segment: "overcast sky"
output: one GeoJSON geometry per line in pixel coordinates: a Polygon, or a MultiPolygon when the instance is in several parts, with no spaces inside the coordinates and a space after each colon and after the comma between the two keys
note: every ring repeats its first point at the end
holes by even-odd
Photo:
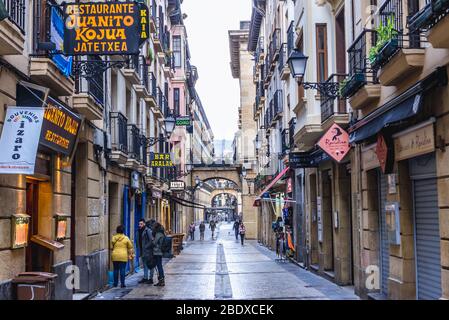
{"type": "Polygon", "coordinates": [[[233,140],[234,134],[238,129],[238,108],[240,103],[239,90],[239,81],[231,76],[228,30],[238,30],[240,20],[251,20],[251,0],[184,0],[182,6],[183,13],[188,15],[184,22],[187,28],[192,64],[198,67],[199,77],[196,88],[201,99],[216,139],[224,139],[233,140]]]}

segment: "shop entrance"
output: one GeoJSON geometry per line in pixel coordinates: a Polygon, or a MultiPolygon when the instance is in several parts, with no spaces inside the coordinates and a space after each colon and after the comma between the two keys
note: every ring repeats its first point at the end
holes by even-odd
{"type": "Polygon", "coordinates": [[[383,295],[388,296],[388,288],[389,266],[390,255],[389,250],[390,245],[389,245],[387,229],[386,222],[386,215],[385,206],[387,201],[387,197],[388,185],[387,176],[381,173],[379,168],[377,175],[378,176],[377,183],[378,187],[379,219],[379,229],[380,257],[379,262],[380,260],[381,283],[380,288],[383,295]]]}
{"type": "Polygon", "coordinates": [[[317,187],[316,174],[311,174],[309,177],[309,192],[311,220],[311,236],[310,245],[311,247],[310,262],[312,266],[318,266],[319,261],[318,250],[318,233],[317,210],[317,187]]]}
{"type": "Polygon", "coordinates": [[[334,272],[334,254],[335,250],[334,246],[333,221],[333,206],[332,175],[332,170],[327,170],[322,172],[322,213],[323,235],[322,252],[324,256],[323,263],[323,267],[324,271],[334,272]]]}

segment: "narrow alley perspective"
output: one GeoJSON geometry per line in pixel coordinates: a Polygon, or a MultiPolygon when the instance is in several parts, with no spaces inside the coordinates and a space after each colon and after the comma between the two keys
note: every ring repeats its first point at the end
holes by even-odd
{"type": "Polygon", "coordinates": [[[223,222],[219,225],[213,241],[210,229],[206,226],[205,241],[200,241],[199,229],[197,230],[193,241],[188,241],[186,247],[180,255],[166,263],[164,267],[166,286],[162,288],[147,284],[138,284],[143,275],[142,270],[130,277],[125,288],[114,288],[97,295],[94,300],[103,300],[119,299],[128,300],[201,300],[225,299],[248,300],[285,299],[292,300],[355,300],[359,298],[354,295],[352,287],[341,287],[323,278],[306,271],[287,261],[276,261],[276,254],[254,241],[245,241],[244,246],[235,237],[232,223],[223,222]]]}

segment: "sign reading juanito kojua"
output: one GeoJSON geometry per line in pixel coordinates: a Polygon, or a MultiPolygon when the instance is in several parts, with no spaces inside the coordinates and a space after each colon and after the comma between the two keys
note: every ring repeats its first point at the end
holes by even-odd
{"type": "Polygon", "coordinates": [[[144,3],[128,2],[92,2],[90,3],[76,3],[65,4],[63,8],[65,25],[64,36],[64,54],[69,55],[115,55],[138,54],[140,45],[149,37],[149,9],[144,3]]]}
{"type": "Polygon", "coordinates": [[[70,156],[72,153],[76,143],[81,124],[81,118],[63,105],[50,97],[47,101],[47,106],[45,110],[41,133],[40,144],[48,148],[66,156],[70,156]]]}

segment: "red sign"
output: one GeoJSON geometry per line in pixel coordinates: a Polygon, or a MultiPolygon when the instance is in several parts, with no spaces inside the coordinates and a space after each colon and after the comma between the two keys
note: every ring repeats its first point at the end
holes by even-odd
{"type": "Polygon", "coordinates": [[[287,183],[287,193],[291,193],[293,192],[292,183],[292,178],[288,178],[287,183]]]}
{"type": "Polygon", "coordinates": [[[392,150],[384,136],[382,134],[378,134],[377,144],[375,153],[376,153],[378,159],[383,173],[386,174],[391,172],[392,168],[392,161],[394,157],[392,155],[392,150]]]}
{"type": "Polygon", "coordinates": [[[317,145],[326,152],[330,156],[338,162],[341,162],[346,155],[347,155],[350,150],[349,138],[349,134],[339,126],[336,124],[334,124],[321,139],[317,145]]]}

